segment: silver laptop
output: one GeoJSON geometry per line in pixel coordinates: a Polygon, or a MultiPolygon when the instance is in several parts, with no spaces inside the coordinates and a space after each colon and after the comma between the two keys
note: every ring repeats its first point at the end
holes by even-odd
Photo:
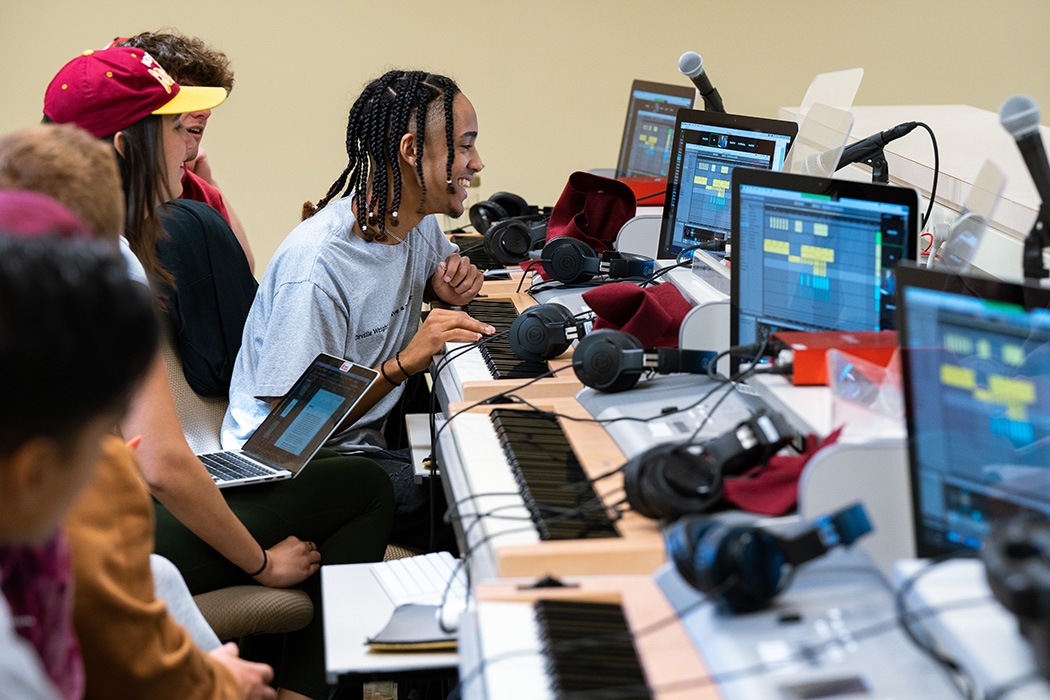
{"type": "Polygon", "coordinates": [[[329,355],[320,354],[311,364],[240,449],[198,455],[217,485],[221,488],[292,478],[298,475],[363,396],[379,375],[375,370],[329,355]]]}

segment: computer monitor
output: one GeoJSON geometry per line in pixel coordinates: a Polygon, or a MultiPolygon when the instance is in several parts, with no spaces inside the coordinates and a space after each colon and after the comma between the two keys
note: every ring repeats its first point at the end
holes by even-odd
{"type": "Polygon", "coordinates": [[[616,172],[617,177],[666,177],[670,158],[671,146],[677,112],[682,108],[693,108],[696,89],[691,85],[673,85],[640,80],[633,80],[616,172]]]}
{"type": "Polygon", "coordinates": [[[914,189],[860,182],[739,168],[732,175],[732,275],[730,301],[730,341],[732,346],[761,342],[775,331],[873,331],[893,329],[896,303],[893,269],[899,260],[915,258],[918,224],[918,195],[914,189]]]}
{"type": "Polygon", "coordinates": [[[662,259],[675,259],[684,248],[711,240],[725,240],[729,238],[732,195],[730,189],[731,176],[738,167],[777,170],[782,168],[789,148],[799,128],[794,122],[705,111],[683,109],[679,111],[675,127],[670,169],[667,182],[658,257],[662,259]]]}
{"type": "Polygon", "coordinates": [[[1032,285],[977,278],[947,272],[902,266],[898,271],[903,381],[906,408],[916,550],[919,557],[931,557],[964,548],[977,548],[994,520],[1026,512],[1050,516],[1050,290],[1032,285]]]}

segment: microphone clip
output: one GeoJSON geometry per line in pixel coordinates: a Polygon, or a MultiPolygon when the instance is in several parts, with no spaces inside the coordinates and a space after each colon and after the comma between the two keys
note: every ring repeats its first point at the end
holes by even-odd
{"type": "Polygon", "coordinates": [[[1040,206],[1039,212],[1031,230],[1025,238],[1023,250],[1023,273],[1025,278],[1044,279],[1050,276],[1043,260],[1043,252],[1050,244],[1050,204],[1044,200],[1040,206]]]}

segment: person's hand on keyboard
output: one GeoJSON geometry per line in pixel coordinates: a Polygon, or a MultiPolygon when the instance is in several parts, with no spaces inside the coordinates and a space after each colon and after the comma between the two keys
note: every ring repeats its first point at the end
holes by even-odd
{"type": "Polygon", "coordinates": [[[263,571],[254,577],[256,581],[268,587],[283,588],[296,585],[319,570],[321,563],[321,556],[315,543],[300,540],[294,536],[290,536],[266,550],[267,564],[263,571]]]}

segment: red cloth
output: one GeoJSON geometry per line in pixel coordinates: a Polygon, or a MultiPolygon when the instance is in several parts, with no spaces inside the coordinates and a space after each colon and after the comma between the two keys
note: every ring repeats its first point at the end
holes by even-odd
{"type": "Polygon", "coordinates": [[[585,242],[598,254],[613,249],[612,244],[621,227],[636,214],[636,198],[630,187],[623,182],[581,171],[571,173],[568,181],[551,214],[546,235],[547,241],[560,236],[569,236],[585,242]]]}
{"type": "Polygon", "coordinates": [[[207,204],[218,211],[226,221],[232,225],[229,214],[220,191],[194,173],[184,168],[184,173],[182,181],[183,189],[181,199],[197,201],[207,204]]]}
{"type": "Polygon", "coordinates": [[[654,287],[642,288],[630,282],[617,282],[600,286],[583,294],[583,299],[596,315],[594,329],[609,328],[626,332],[636,337],[645,348],[678,347],[680,325],[692,307],[673,284],[661,284],[654,287]]]}
{"type": "Polygon", "coordinates": [[[36,192],[19,190],[1,190],[0,195],[0,231],[7,234],[31,237],[53,234],[66,238],[90,236],[90,227],[63,205],[47,196],[36,192]]]}
{"type": "Polygon", "coordinates": [[[822,441],[811,434],[806,437],[806,451],[796,456],[774,455],[764,468],[760,466],[737,478],[726,479],[724,485],[725,500],[742,509],[757,514],[776,516],[790,512],[797,504],[799,478],[807,462],[819,450],[836,442],[841,432],[841,427],[822,441]]]}

